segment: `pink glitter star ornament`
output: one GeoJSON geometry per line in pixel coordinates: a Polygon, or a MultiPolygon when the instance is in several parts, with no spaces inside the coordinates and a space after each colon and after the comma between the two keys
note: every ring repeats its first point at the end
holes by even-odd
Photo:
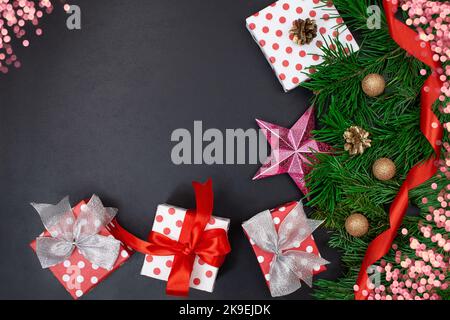
{"type": "Polygon", "coordinates": [[[310,192],[306,186],[305,176],[311,171],[310,159],[314,158],[314,153],[321,153],[328,152],[331,148],[326,144],[313,140],[311,132],[314,129],[315,123],[313,107],[310,107],[305,113],[294,125],[291,129],[284,128],[261,120],[256,120],[271,146],[272,151],[270,156],[257,173],[253,179],[255,180],[286,173],[289,174],[303,194],[306,195],[310,192]]]}

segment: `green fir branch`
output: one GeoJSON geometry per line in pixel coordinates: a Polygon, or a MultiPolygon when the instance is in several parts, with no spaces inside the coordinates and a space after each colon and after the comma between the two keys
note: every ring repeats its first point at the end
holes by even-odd
{"type": "MultiPolygon", "coordinates": [[[[323,54],[324,62],[315,68],[316,72],[310,75],[312,80],[301,85],[315,93],[312,102],[315,107],[319,128],[313,132],[316,140],[329,144],[334,151],[327,154],[318,154],[307,180],[310,191],[308,205],[315,207],[314,218],[323,219],[326,227],[333,230],[328,244],[342,253],[342,263],[345,269],[345,276],[335,281],[320,279],[315,283],[315,297],[319,299],[354,299],[353,289],[360,266],[368,245],[374,238],[389,227],[388,210],[407,174],[414,165],[432,156],[433,150],[420,130],[420,93],[426,77],[419,75],[421,69],[430,70],[423,63],[410,56],[391,39],[387,28],[381,0],[333,0],[334,4],[350,30],[358,32],[359,36],[360,50],[356,52],[332,38],[324,39],[323,54]],[[371,133],[372,145],[360,156],[350,156],[344,150],[343,133],[352,125],[360,126],[371,133]],[[368,73],[380,73],[386,80],[386,92],[377,98],[369,98],[362,92],[361,81],[368,73]],[[369,219],[370,227],[368,234],[360,238],[351,237],[345,230],[345,221],[349,215],[356,212],[364,214],[369,219]],[[373,163],[384,156],[395,162],[397,169],[395,178],[387,182],[378,181],[372,174],[373,163]],[[377,4],[381,9],[381,29],[372,30],[367,27],[368,14],[367,7],[377,4]]],[[[436,191],[430,188],[431,183],[436,183],[438,188],[444,188],[448,182],[444,176],[436,176],[426,183],[410,192],[411,203],[420,208],[419,216],[406,216],[402,226],[410,231],[407,236],[399,235],[395,242],[402,254],[414,258],[416,252],[409,247],[411,235],[429,247],[436,248],[437,252],[446,254],[429,239],[424,238],[419,229],[419,225],[427,224],[428,206],[440,207],[436,199],[436,191]],[[427,205],[422,203],[423,196],[428,198],[427,205]]],[[[439,113],[438,106],[443,103],[435,103],[435,112],[442,122],[450,122],[450,115],[439,113]]],[[[396,266],[395,250],[391,250],[383,259],[396,266]]],[[[450,294],[448,290],[439,293],[443,299],[450,299],[450,294]]],[[[443,142],[450,142],[447,134],[443,142]]],[[[449,104],[449,98],[443,104],[449,104]]],[[[450,281],[449,275],[445,281],[450,281]]]]}

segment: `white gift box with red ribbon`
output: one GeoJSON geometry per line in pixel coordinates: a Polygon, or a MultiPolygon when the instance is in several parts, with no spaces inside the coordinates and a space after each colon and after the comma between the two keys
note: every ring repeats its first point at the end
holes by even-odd
{"type": "MultiPolygon", "coordinates": [[[[166,204],[163,204],[158,206],[153,226],[152,231],[162,234],[173,240],[178,241],[180,236],[187,209],[177,207],[166,204]]],[[[206,263],[196,255],[190,281],[190,287],[209,292],[213,292],[215,282],[217,275],[219,269],[206,263]]],[[[142,275],[165,281],[168,280],[172,267],[174,256],[166,256],[146,255],[141,272],[142,275]]],[[[204,231],[219,228],[228,231],[230,220],[225,218],[216,217],[212,216],[204,231]]]]}

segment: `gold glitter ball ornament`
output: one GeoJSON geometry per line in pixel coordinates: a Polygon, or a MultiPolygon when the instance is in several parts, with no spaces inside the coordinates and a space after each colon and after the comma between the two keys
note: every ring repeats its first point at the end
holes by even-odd
{"type": "Polygon", "coordinates": [[[374,175],[378,180],[385,181],[392,179],[395,176],[396,172],[396,167],[395,163],[391,160],[387,158],[381,158],[377,160],[376,160],[374,164],[373,163],[372,171],[374,175]]]}
{"type": "Polygon", "coordinates": [[[369,139],[370,133],[360,127],[356,126],[353,126],[346,130],[343,136],[346,142],[344,146],[345,151],[348,151],[350,155],[363,154],[366,149],[371,146],[371,140],[369,139]]]}
{"type": "Polygon", "coordinates": [[[292,37],[293,42],[297,43],[299,45],[310,44],[317,35],[317,26],[316,21],[306,18],[306,20],[300,19],[294,21],[292,27],[289,32],[292,37]]]}
{"type": "Polygon", "coordinates": [[[386,84],[385,81],[384,77],[378,74],[369,74],[363,79],[362,84],[362,89],[367,96],[372,97],[376,97],[380,95],[384,92],[386,84]]]}
{"type": "Polygon", "coordinates": [[[364,215],[358,213],[354,213],[347,218],[345,222],[345,228],[348,233],[352,236],[355,237],[361,237],[367,234],[367,233],[369,229],[369,223],[367,219],[364,215]]]}

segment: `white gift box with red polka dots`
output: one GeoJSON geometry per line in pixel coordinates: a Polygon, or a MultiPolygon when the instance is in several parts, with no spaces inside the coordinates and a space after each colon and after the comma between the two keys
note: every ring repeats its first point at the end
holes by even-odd
{"type": "Polygon", "coordinates": [[[314,67],[323,61],[321,47],[327,43],[333,47],[329,40],[329,36],[333,39],[337,38],[344,46],[349,45],[353,51],[358,51],[359,47],[349,30],[342,26],[336,27],[344,22],[330,0],[327,4],[317,0],[281,0],[276,2],[246,19],[247,28],[259,46],[286,92],[296,88],[302,82],[309,79],[309,73],[315,73],[314,67]],[[289,33],[293,22],[298,19],[305,19],[307,18],[314,19],[318,27],[318,35],[310,44],[298,45],[292,41],[292,37],[289,33]]]}
{"type": "MultiPolygon", "coordinates": [[[[180,236],[187,209],[164,204],[158,206],[155,219],[153,226],[152,231],[163,234],[173,240],[178,241],[180,236]]],[[[214,286],[218,271],[218,268],[210,265],[204,262],[196,255],[190,281],[190,287],[209,292],[213,292],[214,286]]],[[[164,256],[146,255],[141,272],[142,275],[165,281],[168,280],[171,270],[174,256],[164,256]]],[[[212,216],[204,231],[219,228],[228,231],[230,220],[225,218],[216,217],[212,216]]]]}
{"type": "MultiPolygon", "coordinates": [[[[91,290],[129,259],[130,256],[133,252],[133,250],[121,244],[119,254],[115,263],[111,270],[104,269],[92,263],[81,254],[78,249],[75,249],[69,259],[65,260],[64,262],[51,267],[49,269],[75,300],[81,297],[91,290]]],[[[87,204],[84,200],[73,208],[73,212],[75,216],[79,215],[82,206],[87,204]]],[[[105,228],[102,228],[99,233],[101,236],[113,237],[109,231],[105,228]]],[[[35,252],[36,250],[36,239],[29,244],[35,252]]],[[[49,237],[50,233],[46,231],[39,236],[49,237]]]]}
{"type": "MultiPolygon", "coordinates": [[[[250,243],[253,249],[265,280],[268,286],[270,286],[270,265],[274,257],[274,253],[267,252],[257,246],[253,240],[249,238],[250,243]]],[[[288,215],[299,203],[296,201],[281,206],[275,209],[270,210],[273,220],[276,231],[278,232],[281,223],[288,215]]],[[[313,235],[310,236],[300,243],[294,248],[291,250],[305,251],[309,253],[312,253],[320,257],[320,253],[314,239],[313,235]]],[[[314,275],[318,274],[326,270],[326,266],[322,265],[318,267],[312,271],[314,275]]]]}

